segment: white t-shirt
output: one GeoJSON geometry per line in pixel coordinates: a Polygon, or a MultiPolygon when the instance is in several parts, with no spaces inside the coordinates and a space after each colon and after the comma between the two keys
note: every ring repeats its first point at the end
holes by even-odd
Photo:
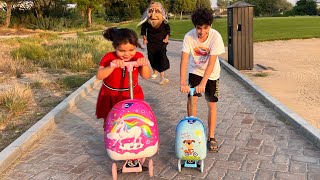
{"type": "MultiPolygon", "coordinates": [[[[198,37],[195,28],[190,31],[184,36],[183,45],[182,51],[189,54],[189,73],[195,74],[201,76],[202,78],[204,74],[208,64],[210,56],[213,55],[219,55],[225,52],[225,49],[223,41],[221,36],[219,32],[211,28],[208,37],[204,43],[199,42],[198,37]]],[[[218,57],[217,57],[214,68],[209,78],[211,80],[215,80],[219,79],[220,75],[220,65],[218,57]]]]}

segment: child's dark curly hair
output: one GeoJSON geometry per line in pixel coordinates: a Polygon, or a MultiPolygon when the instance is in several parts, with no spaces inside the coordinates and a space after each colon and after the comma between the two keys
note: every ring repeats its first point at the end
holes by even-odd
{"type": "Polygon", "coordinates": [[[129,43],[138,47],[142,49],[142,47],[140,43],[138,41],[138,37],[135,31],[132,30],[127,28],[120,28],[120,29],[113,27],[114,28],[109,28],[103,31],[103,35],[105,39],[112,41],[112,44],[114,48],[117,48],[119,45],[129,43]]]}
{"type": "Polygon", "coordinates": [[[213,16],[213,10],[205,8],[199,8],[197,9],[193,12],[193,13],[191,17],[192,19],[192,21],[194,25],[195,26],[200,25],[198,26],[207,25],[211,25],[213,22],[214,17],[213,16]]]}

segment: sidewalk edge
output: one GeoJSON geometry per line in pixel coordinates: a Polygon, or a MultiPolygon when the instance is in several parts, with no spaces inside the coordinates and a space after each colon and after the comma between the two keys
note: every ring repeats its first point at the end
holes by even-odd
{"type": "Polygon", "coordinates": [[[317,129],[308,123],[307,121],[297,114],[284,105],[279,101],[264,91],[256,85],[249,79],[243,75],[226,61],[221,58],[219,58],[221,66],[226,70],[232,75],[238,79],[238,80],[255,93],[259,95],[263,101],[269,105],[277,112],[282,116],[286,119],[285,120],[289,122],[291,126],[292,126],[299,132],[309,141],[315,146],[319,149],[320,149],[320,130],[317,129]]]}
{"type": "Polygon", "coordinates": [[[100,81],[96,80],[96,77],[94,76],[75,91],[60,103],[40,120],[25,132],[18,138],[3,150],[0,153],[0,174],[3,172],[13,163],[38,140],[44,135],[46,134],[48,130],[52,129],[56,126],[55,120],[59,117],[65,112],[71,108],[75,106],[75,105],[80,99],[88,94],[100,81]]]}

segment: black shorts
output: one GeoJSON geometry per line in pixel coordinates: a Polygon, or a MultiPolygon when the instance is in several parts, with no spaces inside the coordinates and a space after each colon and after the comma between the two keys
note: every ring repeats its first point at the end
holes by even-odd
{"type": "MultiPolygon", "coordinates": [[[[219,79],[217,80],[208,80],[205,89],[205,97],[208,102],[218,102],[218,89],[219,79]]],[[[189,73],[189,84],[192,88],[200,84],[202,77],[191,73],[189,73]]],[[[201,93],[195,93],[194,96],[202,97],[201,93]]],[[[188,98],[190,95],[189,93],[188,98]]]]}

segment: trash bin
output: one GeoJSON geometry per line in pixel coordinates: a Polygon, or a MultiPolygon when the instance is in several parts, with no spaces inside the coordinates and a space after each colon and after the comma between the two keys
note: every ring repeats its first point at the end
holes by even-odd
{"type": "Polygon", "coordinates": [[[227,17],[228,37],[228,63],[234,67],[239,70],[251,70],[253,67],[253,9],[253,5],[240,1],[239,1],[227,7],[227,11],[228,15],[227,17]]]}

